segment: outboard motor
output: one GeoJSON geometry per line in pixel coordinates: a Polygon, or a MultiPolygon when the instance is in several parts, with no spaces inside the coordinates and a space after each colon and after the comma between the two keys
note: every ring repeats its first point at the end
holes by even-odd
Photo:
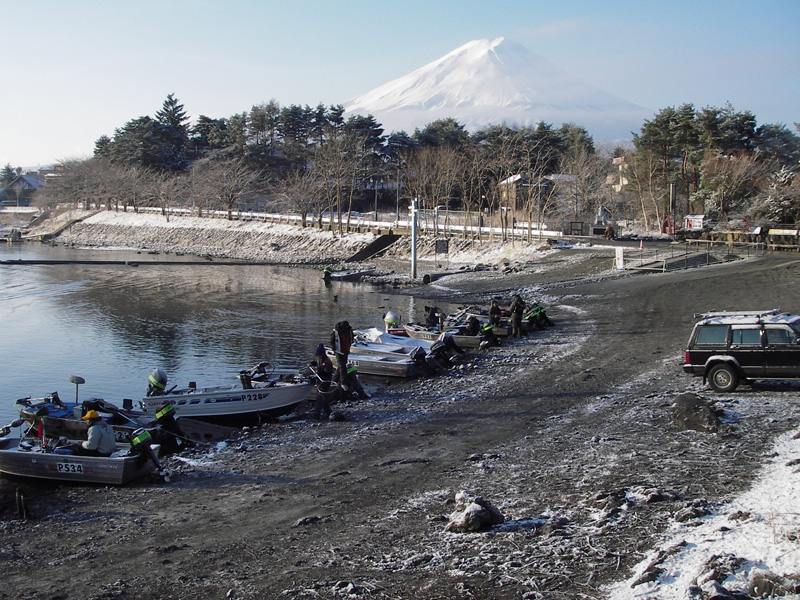
{"type": "Polygon", "coordinates": [[[423,348],[419,347],[413,349],[409,355],[412,360],[418,364],[421,364],[425,362],[426,352],[423,348]]]}
{"type": "Polygon", "coordinates": [[[160,432],[160,440],[162,454],[171,454],[177,452],[181,446],[186,446],[190,444],[183,438],[179,425],[175,417],[175,410],[171,404],[167,403],[158,408],[155,414],[156,422],[160,432]]]}
{"type": "Polygon", "coordinates": [[[247,390],[253,388],[252,383],[253,381],[260,382],[267,380],[269,375],[266,370],[265,367],[269,365],[268,361],[263,361],[249,369],[240,371],[238,377],[239,380],[243,388],[247,390]]]}
{"type": "Polygon", "coordinates": [[[155,368],[148,377],[148,387],[146,395],[147,397],[164,395],[164,391],[168,380],[166,373],[160,368],[155,368]]]}
{"type": "Polygon", "coordinates": [[[167,472],[158,459],[152,447],[152,438],[150,434],[147,430],[141,428],[134,431],[131,436],[131,444],[130,455],[138,455],[142,457],[146,460],[152,460],[159,472],[159,474],[163,477],[165,481],[169,481],[167,472]]]}
{"type": "MultiPolygon", "coordinates": [[[[384,328],[385,332],[391,334],[397,332],[400,323],[401,317],[396,313],[390,310],[384,316],[384,328]]],[[[404,334],[406,332],[403,330],[404,334]]]]}

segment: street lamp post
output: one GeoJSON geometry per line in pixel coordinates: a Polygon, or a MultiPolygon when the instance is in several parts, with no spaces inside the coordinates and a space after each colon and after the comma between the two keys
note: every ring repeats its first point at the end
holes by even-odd
{"type": "MultiPolygon", "coordinates": [[[[378,220],[378,194],[377,189],[378,179],[375,179],[373,184],[374,194],[374,218],[377,223],[378,220]]],[[[370,181],[373,182],[373,178],[370,178],[370,181]]]]}

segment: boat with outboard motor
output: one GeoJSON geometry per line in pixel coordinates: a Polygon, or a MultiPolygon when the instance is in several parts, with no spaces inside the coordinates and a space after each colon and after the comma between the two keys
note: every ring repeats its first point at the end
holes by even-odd
{"type": "Polygon", "coordinates": [[[176,420],[174,412],[169,405],[152,413],[132,410],[132,400],[124,400],[122,408],[100,398],[93,398],[79,403],[77,386],[85,382],[82,377],[70,376],[69,381],[76,384],[75,402],[68,402],[61,399],[57,391],[40,398],[22,398],[15,401],[15,406],[21,417],[31,428],[35,428],[39,437],[86,440],[89,424],[81,418],[88,410],[95,410],[111,426],[117,443],[129,443],[133,432],[141,429],[148,430],[155,443],[160,444],[162,452],[169,453],[177,451],[193,442],[212,442],[224,440],[230,436],[232,429],[184,417],[176,420]]]}
{"type": "Polygon", "coordinates": [[[109,485],[122,485],[150,473],[157,469],[167,482],[168,477],[157,457],[159,446],[152,443],[152,438],[146,430],[140,430],[131,439],[128,447],[118,449],[108,457],[75,455],[69,448],[61,447],[58,441],[53,439],[7,438],[0,439],[0,472],[7,475],[79,483],[91,483],[109,485]]]}
{"type": "Polygon", "coordinates": [[[438,326],[430,327],[426,325],[417,323],[409,323],[404,326],[406,331],[409,336],[414,338],[434,342],[443,334],[448,334],[459,347],[468,348],[480,348],[482,343],[489,343],[490,339],[486,334],[480,333],[476,335],[469,335],[465,333],[463,327],[446,327],[443,329],[438,326]]]}
{"type": "Polygon", "coordinates": [[[257,421],[289,413],[307,398],[314,388],[313,384],[297,375],[270,376],[266,369],[269,363],[264,361],[247,370],[240,371],[238,377],[239,385],[205,387],[199,389],[193,381],[186,388],[178,389],[176,385],[167,390],[167,375],[159,367],[150,374],[147,395],[140,403],[145,413],[154,413],[166,404],[173,407],[176,417],[188,417],[215,422],[236,423],[247,421],[257,421]]]}
{"type": "MultiPolygon", "coordinates": [[[[390,352],[386,353],[360,353],[353,350],[348,356],[348,363],[356,368],[359,375],[366,375],[411,378],[421,374],[425,366],[425,351],[417,347],[418,352],[413,358],[408,354],[394,355],[390,352]]],[[[325,347],[326,353],[336,367],[338,365],[338,358],[331,348],[325,347]]]]}
{"type": "Polygon", "coordinates": [[[369,342],[375,344],[385,344],[397,346],[404,346],[409,348],[420,347],[428,353],[435,341],[413,338],[407,335],[400,335],[387,331],[383,331],[376,327],[354,330],[356,341],[360,341],[369,342]]]}

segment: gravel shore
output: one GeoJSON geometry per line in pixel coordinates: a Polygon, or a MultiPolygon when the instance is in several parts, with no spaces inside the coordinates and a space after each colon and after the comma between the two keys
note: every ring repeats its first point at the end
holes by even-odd
{"type": "Polygon", "coordinates": [[[796,427],[798,386],[766,384],[725,396],[711,392],[681,370],[683,348],[697,312],[712,309],[796,309],[800,264],[792,255],[771,255],[696,269],[660,274],[631,274],[612,271],[613,248],[583,247],[516,258],[517,270],[458,273],[426,286],[398,292],[470,304],[515,291],[544,302],[555,326],[490,350],[471,353],[448,374],[391,385],[371,399],[336,406],[346,418],[338,422],[313,422],[300,412],[273,424],[242,431],[234,441],[167,459],[175,474],[169,484],[151,478],[120,489],[17,482],[30,514],[28,521],[17,518],[13,497],[2,498],[0,556],[4,574],[0,598],[364,598],[403,599],[604,598],[610,584],[626,580],[685,508],[718,504],[748,488],[776,437],[796,427]],[[710,400],[732,416],[717,434],[688,430],[673,420],[671,407],[677,396],[689,392],[710,400]],[[505,522],[481,533],[456,533],[444,530],[461,491],[483,497],[503,514],[505,522]]]}

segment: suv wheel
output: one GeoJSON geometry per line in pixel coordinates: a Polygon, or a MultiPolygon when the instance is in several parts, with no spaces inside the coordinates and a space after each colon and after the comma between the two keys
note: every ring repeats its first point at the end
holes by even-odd
{"type": "Polygon", "coordinates": [[[708,379],[710,387],[716,391],[724,393],[735,391],[739,383],[739,376],[736,368],[730,365],[722,363],[716,365],[711,368],[708,374],[708,379]]]}

